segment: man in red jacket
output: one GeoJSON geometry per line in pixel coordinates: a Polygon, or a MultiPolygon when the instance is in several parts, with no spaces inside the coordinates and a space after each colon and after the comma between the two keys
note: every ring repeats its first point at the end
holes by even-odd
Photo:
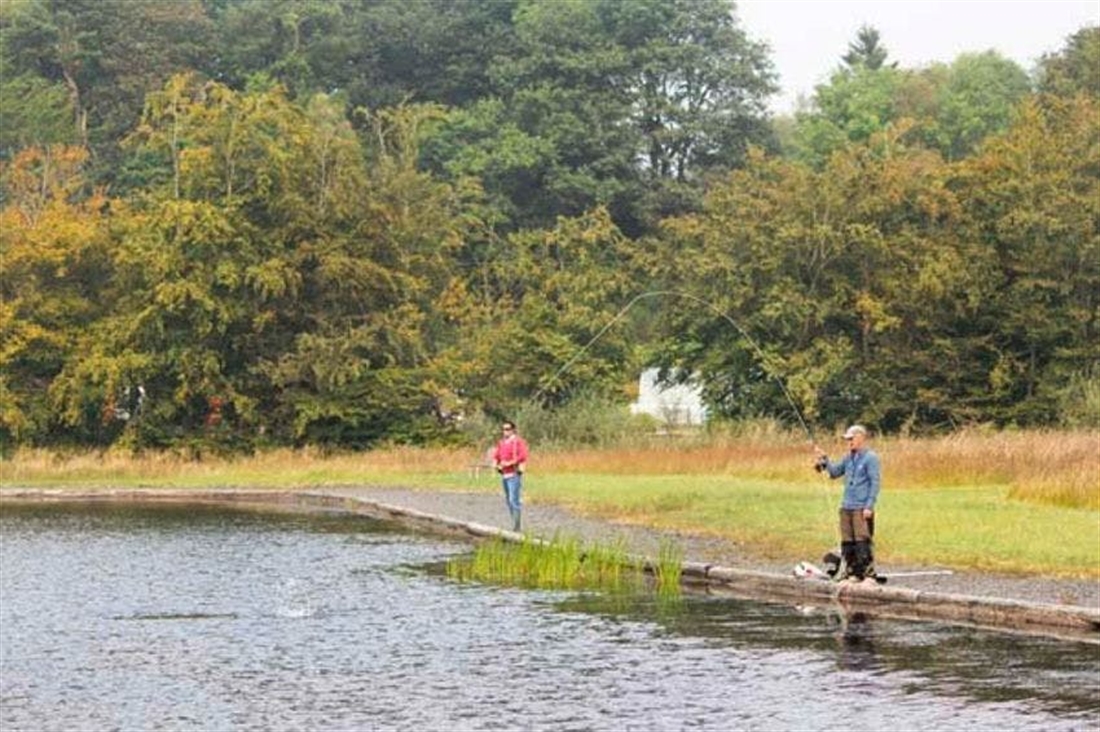
{"type": "Polygon", "coordinates": [[[528,457],[528,446],[518,434],[514,423],[507,420],[502,424],[502,438],[497,444],[493,454],[494,465],[502,477],[502,483],[509,512],[513,522],[513,530],[517,532],[521,531],[521,501],[522,479],[528,457]]]}

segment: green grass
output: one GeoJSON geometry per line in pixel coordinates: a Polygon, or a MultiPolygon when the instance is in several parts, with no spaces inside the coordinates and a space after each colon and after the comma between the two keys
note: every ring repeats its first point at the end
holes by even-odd
{"type": "MultiPolygon", "coordinates": [[[[836,544],[836,511],[841,485],[808,475],[805,479],[721,474],[612,474],[608,472],[541,471],[536,467],[527,475],[525,502],[562,504],[585,515],[672,530],[701,533],[737,542],[745,552],[777,559],[812,559],[836,544]]],[[[1100,512],[1087,505],[1074,508],[1014,498],[1011,481],[970,484],[917,485],[890,477],[879,500],[876,543],[879,563],[926,565],[1100,579],[1100,512]]],[[[122,459],[57,461],[38,458],[0,464],[2,485],[49,487],[140,487],[205,488],[226,486],[283,489],[363,485],[477,491],[499,495],[498,479],[490,470],[476,479],[462,467],[466,462],[431,452],[327,457],[290,452],[256,459],[205,463],[154,461],[147,464],[122,459]]]]}
{"type": "MultiPolygon", "coordinates": [[[[560,503],[588,515],[670,529],[702,533],[735,541],[768,558],[814,558],[837,542],[836,511],[840,494],[840,484],[815,481],[796,483],[700,476],[619,477],[602,475],[531,476],[526,489],[527,500],[560,503]]],[[[1008,487],[952,487],[891,491],[885,489],[878,504],[876,547],[880,562],[1095,578],[1100,577],[1100,513],[1088,509],[1041,505],[1008,499],[1008,487]]]]}
{"type": "Polygon", "coordinates": [[[1006,489],[954,487],[883,495],[881,517],[875,527],[880,537],[878,543],[887,556],[898,560],[1009,572],[1034,572],[1100,578],[1100,514],[1091,510],[1037,505],[1008,499],[1006,489]]]}
{"type": "MultiPolygon", "coordinates": [[[[480,543],[472,556],[452,559],[447,564],[447,575],[462,581],[476,581],[530,588],[635,592],[646,588],[643,568],[629,556],[621,543],[603,544],[599,543],[585,544],[576,539],[557,536],[549,542],[526,540],[518,544],[496,539],[480,543]]],[[[657,593],[663,597],[674,597],[680,595],[679,574],[679,553],[673,545],[662,546],[661,560],[655,565],[657,593]]]]}

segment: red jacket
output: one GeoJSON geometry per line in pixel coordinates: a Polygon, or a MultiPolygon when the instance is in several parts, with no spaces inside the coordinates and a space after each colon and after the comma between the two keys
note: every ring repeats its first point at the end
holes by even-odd
{"type": "Polygon", "coordinates": [[[528,446],[518,434],[499,440],[493,453],[494,462],[504,475],[511,475],[517,472],[516,466],[525,463],[528,458],[528,446]]]}

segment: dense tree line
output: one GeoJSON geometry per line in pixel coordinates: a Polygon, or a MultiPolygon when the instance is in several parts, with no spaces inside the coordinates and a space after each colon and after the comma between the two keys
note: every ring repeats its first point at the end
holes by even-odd
{"type": "Polygon", "coordinates": [[[899,69],[874,29],[864,28],[809,104],[790,119],[770,119],[765,107],[776,82],[766,47],[748,37],[724,0],[514,0],[333,2],[326,0],[20,0],[0,6],[0,257],[0,433],[5,444],[253,447],[258,444],[363,445],[450,439],[457,414],[504,413],[526,402],[557,408],[580,396],[620,402],[641,365],[700,371],[716,415],[793,418],[788,392],[806,417],[826,425],[856,416],[885,430],[926,430],[964,424],[1097,425],[1100,413],[1100,28],[1084,28],[1029,73],[993,52],[964,54],[950,65],[899,69]]]}

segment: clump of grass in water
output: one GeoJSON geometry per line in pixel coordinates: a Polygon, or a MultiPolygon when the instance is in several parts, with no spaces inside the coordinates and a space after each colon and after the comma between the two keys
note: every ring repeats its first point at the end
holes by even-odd
{"type": "Polygon", "coordinates": [[[682,548],[668,540],[661,540],[658,557],[654,569],[657,593],[661,598],[678,597],[681,591],[681,570],[683,555],[682,548]]]}
{"type": "MultiPolygon", "coordinates": [[[[472,556],[448,561],[447,575],[462,581],[478,581],[538,589],[595,590],[618,592],[642,590],[646,587],[643,565],[629,558],[622,543],[584,545],[576,539],[556,537],[549,543],[526,538],[520,545],[496,539],[479,545],[472,556]]],[[[661,558],[652,568],[656,577],[658,593],[663,596],[679,596],[679,550],[669,544],[662,546],[661,558]]]]}

